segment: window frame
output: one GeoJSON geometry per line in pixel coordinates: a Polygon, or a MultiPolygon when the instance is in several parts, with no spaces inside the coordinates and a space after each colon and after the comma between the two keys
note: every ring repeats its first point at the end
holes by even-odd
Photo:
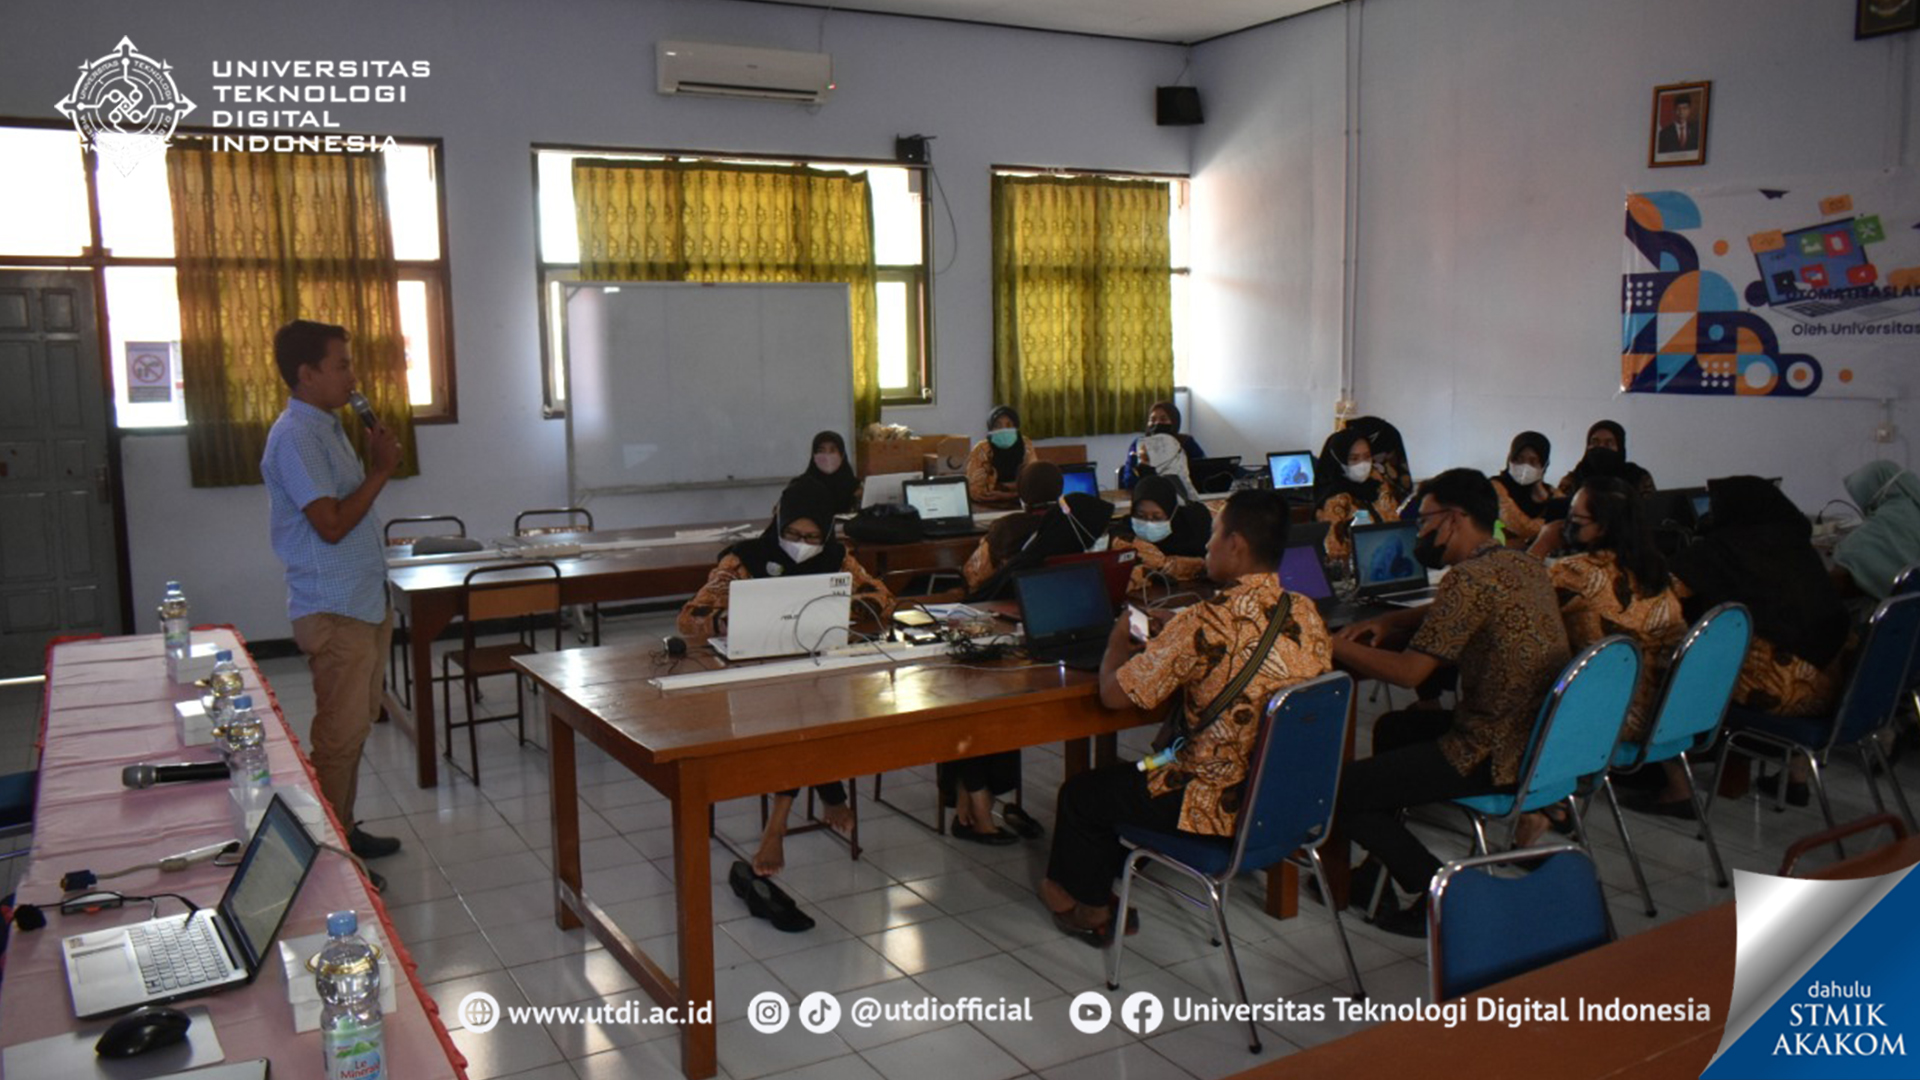
{"type": "MultiPolygon", "coordinates": [[[[424,280],[432,332],[428,359],[436,401],[412,408],[415,426],[458,423],[456,362],[454,348],[444,140],[439,137],[376,134],[365,137],[427,148],[430,154],[438,219],[439,256],[430,260],[395,260],[400,280],[424,280]]],[[[89,238],[78,255],[35,256],[0,253],[0,264],[6,267],[85,270],[95,275],[97,314],[104,362],[111,368],[112,313],[107,302],[105,270],[118,267],[177,268],[177,256],[117,256],[105,248],[100,197],[96,176],[101,165],[98,152],[82,145],[81,161],[86,193],[89,238]]],[[[110,429],[125,435],[168,435],[182,433],[188,425],[120,424],[119,388],[110,376],[110,429]]],[[[182,126],[174,137],[240,136],[258,134],[299,136],[313,132],[225,129],[182,126]]],[[[65,120],[0,116],[0,128],[73,130],[65,120]]]]}
{"type": "Polygon", "coordinates": [[[909,334],[909,383],[907,389],[882,390],[881,408],[927,407],[935,404],[935,344],[933,335],[931,269],[933,251],[932,206],[926,190],[932,166],[886,159],[728,151],[535,143],[530,145],[530,165],[533,188],[535,292],[539,334],[543,419],[563,419],[566,414],[564,399],[556,399],[556,383],[564,341],[559,339],[551,305],[555,285],[580,280],[578,263],[548,262],[542,249],[542,153],[562,153],[576,156],[677,161],[705,161],[721,164],[843,166],[902,169],[908,171],[910,189],[919,194],[920,264],[875,263],[876,281],[901,281],[907,284],[909,325],[918,332],[909,334]]]}

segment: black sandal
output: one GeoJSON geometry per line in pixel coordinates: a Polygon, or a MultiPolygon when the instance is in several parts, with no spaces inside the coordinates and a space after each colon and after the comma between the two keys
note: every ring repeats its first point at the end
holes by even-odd
{"type": "Polygon", "coordinates": [[[750,864],[737,860],[730,869],[729,883],[735,894],[746,901],[749,911],[754,917],[768,920],[777,930],[788,933],[804,932],[815,927],[815,921],[799,909],[790,896],[780,889],[769,878],[753,874],[750,864]]]}
{"type": "MultiPolygon", "coordinates": [[[[1114,920],[1110,918],[1102,926],[1095,928],[1082,927],[1071,921],[1065,913],[1051,912],[1055,925],[1070,936],[1092,947],[1104,948],[1112,944],[1114,920]]],[[[1129,908],[1124,923],[1124,932],[1128,937],[1137,934],[1141,925],[1137,909],[1129,908]]]]}

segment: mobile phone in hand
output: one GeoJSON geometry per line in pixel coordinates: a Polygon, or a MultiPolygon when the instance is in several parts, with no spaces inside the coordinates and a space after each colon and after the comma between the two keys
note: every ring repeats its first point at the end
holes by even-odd
{"type": "Polygon", "coordinates": [[[1152,635],[1152,625],[1150,617],[1144,609],[1130,604],[1128,608],[1129,613],[1130,637],[1134,640],[1143,644],[1149,641],[1152,635]]]}

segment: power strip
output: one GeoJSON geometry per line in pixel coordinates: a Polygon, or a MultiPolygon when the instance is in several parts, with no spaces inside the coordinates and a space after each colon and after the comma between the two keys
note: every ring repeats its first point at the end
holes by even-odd
{"type": "Polygon", "coordinates": [[[651,678],[648,682],[653,686],[664,691],[688,689],[739,682],[758,681],[816,675],[824,672],[856,668],[913,663],[947,656],[949,645],[943,641],[922,645],[862,643],[824,652],[816,657],[805,657],[651,678]]]}

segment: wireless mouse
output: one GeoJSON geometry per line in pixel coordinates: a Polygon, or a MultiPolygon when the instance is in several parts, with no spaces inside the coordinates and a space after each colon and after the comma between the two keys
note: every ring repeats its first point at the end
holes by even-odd
{"type": "Polygon", "coordinates": [[[95,1045],[97,1055],[104,1058],[116,1059],[132,1057],[184,1041],[192,1020],[178,1009],[160,1006],[150,1006],[138,1009],[113,1023],[102,1035],[95,1045]]]}

